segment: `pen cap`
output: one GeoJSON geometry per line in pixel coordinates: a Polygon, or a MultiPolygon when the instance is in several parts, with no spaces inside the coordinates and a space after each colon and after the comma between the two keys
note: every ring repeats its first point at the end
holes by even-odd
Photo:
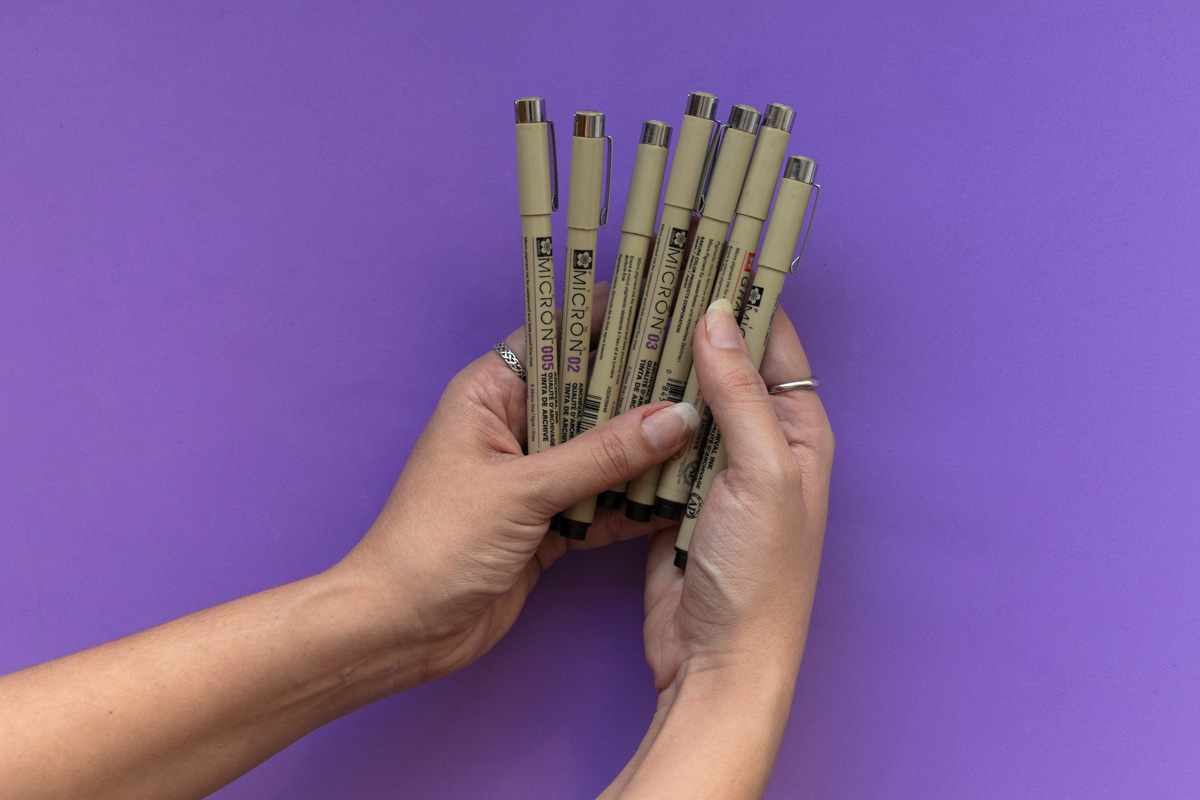
{"type": "Polygon", "coordinates": [[[685,115],[695,116],[715,121],[715,115],[718,103],[718,99],[714,95],[704,92],[692,92],[688,94],[687,104],[685,110],[685,115]]]}
{"type": "Polygon", "coordinates": [[[789,107],[776,104],[767,105],[758,133],[754,149],[736,210],[738,214],[750,216],[760,220],[766,219],[785,156],[795,115],[789,107]]]}
{"type": "Polygon", "coordinates": [[[661,195],[672,128],[661,121],[649,121],[644,124],[635,157],[634,166],[622,222],[622,232],[647,236],[653,235],[659,200],[661,195]]]}
{"type": "Polygon", "coordinates": [[[606,142],[604,131],[605,115],[595,111],[582,111],[574,114],[567,216],[568,227],[579,229],[598,229],[600,223],[606,142]]]}
{"type": "Polygon", "coordinates": [[[688,95],[687,105],[679,133],[667,184],[664,202],[679,207],[690,208],[694,205],[715,123],[714,117],[718,99],[709,93],[694,92],[688,95]]]}
{"type": "Polygon", "coordinates": [[[537,97],[520,98],[515,103],[516,122],[522,124],[528,124],[546,122],[546,108],[544,99],[537,97]]]}
{"type": "Polygon", "coordinates": [[[516,101],[516,137],[519,205],[520,215],[533,215],[550,214],[553,210],[552,166],[550,125],[546,119],[545,101],[541,98],[523,98],[516,101]]]}
{"type": "Polygon", "coordinates": [[[708,188],[705,192],[702,211],[703,216],[727,223],[731,221],[743,186],[762,115],[754,108],[738,104],[731,109],[729,121],[724,131],[708,188]]]}
{"type": "Polygon", "coordinates": [[[758,260],[759,269],[766,267],[779,272],[789,272],[802,229],[813,187],[817,164],[810,159],[792,156],[787,160],[758,260]]]}

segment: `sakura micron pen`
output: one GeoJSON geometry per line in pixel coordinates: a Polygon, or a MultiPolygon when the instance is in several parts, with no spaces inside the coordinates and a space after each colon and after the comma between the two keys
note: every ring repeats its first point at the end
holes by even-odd
{"type": "MultiPolygon", "coordinates": [[[[723,127],[719,148],[708,187],[700,196],[697,207],[701,214],[690,249],[686,267],[681,277],[678,297],[664,344],[659,350],[660,356],[650,400],[681,402],[692,365],[692,338],[696,323],[708,305],[713,283],[747,173],[761,119],[760,112],[748,106],[738,105],[731,109],[728,123],[723,127]]],[[[626,516],[637,521],[648,521],[652,514],[662,466],[656,466],[629,483],[626,494],[626,516]]]]}
{"type": "MultiPolygon", "coordinates": [[[[662,121],[644,122],[637,150],[621,228],[622,232],[607,305],[581,420],[580,431],[589,429],[611,418],[616,408],[639,297],[639,291],[662,190],[672,128],[662,121]]],[[[560,533],[567,538],[583,539],[594,517],[596,498],[592,495],[564,512],[559,524],[560,533]]]]}
{"type": "Polygon", "coordinates": [[[579,432],[585,404],[591,339],[590,333],[594,279],[594,268],[598,229],[607,223],[608,196],[611,180],[612,138],[604,136],[605,115],[595,111],[582,111],[574,114],[569,192],[567,214],[568,235],[562,322],[561,372],[562,394],[561,413],[563,442],[570,440],[579,432]],[[605,190],[602,196],[602,178],[605,190]]]}
{"type": "MultiPolygon", "coordinates": [[[[787,161],[760,254],[754,280],[747,294],[740,329],[756,368],[761,366],[772,319],[776,310],[786,276],[795,269],[803,253],[793,259],[813,191],[817,164],[810,159],[792,156],[787,161]]],[[[714,423],[710,427],[684,518],[681,522],[675,545],[675,567],[686,568],[690,543],[697,520],[714,479],[727,466],[727,456],[718,426],[714,423]]],[[[816,186],[818,198],[820,187],[816,186]]]]}
{"type": "MultiPolygon", "coordinates": [[[[733,305],[735,319],[740,317],[743,296],[750,279],[752,265],[782,167],[796,113],[785,105],[771,104],[766,107],[731,229],[717,273],[710,299],[726,298],[733,305]]],[[[682,515],[692,488],[696,468],[711,419],[711,415],[700,394],[698,380],[693,367],[681,400],[693,405],[700,413],[701,423],[688,448],[663,464],[657,488],[654,513],[667,519],[678,520],[682,515]]]]}
{"type": "Polygon", "coordinates": [[[556,153],[553,124],[547,120],[544,99],[531,97],[516,100],[516,134],[519,204],[522,226],[525,291],[527,362],[527,453],[541,452],[557,444],[560,432],[560,380],[555,317],[555,283],[550,214],[558,208],[556,153]]]}
{"type": "MultiPolygon", "coordinates": [[[[618,403],[618,414],[649,403],[668,320],[674,304],[676,283],[686,255],[685,251],[693,210],[696,204],[703,175],[712,158],[718,140],[714,133],[717,98],[709,93],[695,92],[689,94],[670,170],[652,258],[642,294],[618,403]]],[[[599,503],[609,507],[618,506],[626,488],[622,485],[600,496],[599,503]]]]}

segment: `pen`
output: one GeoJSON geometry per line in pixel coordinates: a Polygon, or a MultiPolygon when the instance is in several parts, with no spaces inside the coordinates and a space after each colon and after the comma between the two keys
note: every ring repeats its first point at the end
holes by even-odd
{"type": "MultiPolygon", "coordinates": [[[[796,113],[786,105],[770,104],[766,108],[730,232],[712,290],[711,299],[725,298],[732,303],[735,319],[739,318],[745,289],[749,282],[753,260],[780,174],[796,113]]],[[[663,464],[657,488],[654,513],[664,518],[677,520],[681,517],[692,488],[696,467],[712,416],[701,396],[694,367],[690,372],[682,400],[693,405],[700,412],[701,423],[688,448],[663,464]]]]}
{"type": "MultiPolygon", "coordinates": [[[[702,213],[691,246],[686,267],[681,276],[679,293],[665,341],[658,351],[659,359],[650,400],[681,402],[692,363],[692,338],[696,323],[708,305],[714,279],[744,183],[761,120],[760,112],[748,106],[736,105],[731,109],[728,123],[723,127],[718,151],[708,187],[700,194],[696,209],[702,213]]],[[[625,516],[638,521],[648,521],[652,514],[662,466],[656,466],[628,483],[625,516]]]]}
{"type": "Polygon", "coordinates": [[[531,97],[516,100],[516,133],[519,205],[522,223],[527,355],[527,453],[542,452],[558,443],[560,391],[555,319],[555,295],[551,216],[558,206],[557,171],[553,124],[547,120],[544,99],[531,97]]]}
{"type": "Polygon", "coordinates": [[[568,235],[562,322],[561,373],[562,392],[561,413],[563,442],[570,440],[579,432],[584,409],[591,344],[590,329],[593,293],[595,253],[598,227],[606,225],[611,174],[612,138],[604,136],[605,116],[597,111],[582,111],[574,114],[569,192],[567,214],[568,235]],[[601,187],[602,177],[604,181],[603,206],[601,187]],[[605,162],[609,170],[605,178],[605,162]]]}
{"type": "MultiPolygon", "coordinates": [[[[703,174],[717,144],[714,134],[717,98],[709,93],[694,92],[689,94],[668,179],[652,258],[642,294],[618,403],[618,414],[640,406],[650,401],[661,346],[673,305],[679,270],[683,263],[693,208],[696,204],[703,174]]],[[[618,507],[626,488],[622,485],[602,494],[598,502],[608,507],[618,507]]]]}
{"type": "MultiPolygon", "coordinates": [[[[638,302],[640,286],[662,189],[672,128],[663,122],[649,121],[644,124],[637,149],[621,227],[622,232],[607,305],[579,428],[580,433],[610,419],[616,407],[638,302]]],[[[591,496],[562,513],[559,530],[566,538],[583,539],[594,517],[596,497],[591,496]]]]}
{"type": "MultiPolygon", "coordinates": [[[[788,159],[758,261],[758,267],[747,295],[740,328],[755,367],[761,366],[771,323],[786,276],[795,269],[803,252],[793,260],[814,184],[817,163],[809,159],[793,156],[788,159]]],[[[686,568],[690,541],[697,519],[714,479],[727,465],[727,456],[718,426],[714,423],[710,427],[685,514],[676,539],[674,564],[680,568],[686,568]]]]}

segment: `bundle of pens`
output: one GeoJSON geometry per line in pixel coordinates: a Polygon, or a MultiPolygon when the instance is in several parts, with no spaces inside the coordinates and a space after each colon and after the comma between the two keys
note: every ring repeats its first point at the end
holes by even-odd
{"type": "Polygon", "coordinates": [[[652,120],[643,125],[622,223],[622,233],[594,365],[589,382],[591,300],[598,228],[606,223],[608,204],[605,149],[611,174],[611,138],[604,135],[604,115],[590,110],[575,114],[573,126],[564,303],[560,338],[556,329],[554,264],[550,215],[558,206],[555,134],[541,97],[516,100],[516,136],[526,295],[526,340],[529,345],[528,452],[539,452],[630,409],[655,401],[689,402],[699,410],[702,422],[690,445],[672,459],[629,483],[565,510],[557,521],[563,537],[584,539],[598,502],[615,509],[625,500],[627,517],[644,522],[653,514],[682,522],[676,545],[676,566],[685,567],[692,530],[712,481],[727,463],[720,433],[702,399],[692,363],[692,338],[697,322],[712,300],[725,297],[734,307],[753,360],[761,366],[769,326],[786,277],[800,259],[793,258],[814,189],[816,163],[804,157],[785,157],[795,114],[789,106],[771,104],[764,115],[749,106],[734,106],[725,125],[715,123],[717,98],[704,92],[689,94],[656,231],[655,226],[672,132],[670,125],[652,120]],[[761,251],[757,244],[777,193],[761,251]],[[693,212],[701,215],[690,239],[693,212]],[[656,233],[654,251],[646,268],[651,239],[656,233]],[[751,285],[751,269],[757,251],[757,267],[751,285]]]}

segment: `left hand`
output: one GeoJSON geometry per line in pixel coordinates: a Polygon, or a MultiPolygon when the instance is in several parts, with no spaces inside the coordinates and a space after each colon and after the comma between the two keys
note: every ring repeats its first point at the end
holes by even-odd
{"type": "MultiPolygon", "coordinates": [[[[570,547],[591,547],[645,535],[675,524],[656,517],[645,523],[634,523],[619,512],[600,508],[584,542],[569,542],[547,528],[551,517],[584,498],[624,482],[668,458],[688,441],[697,419],[667,402],[637,408],[546,452],[523,456],[526,422],[526,384],[494,353],[488,352],[466,367],[450,382],[381,513],[362,541],[334,570],[351,573],[355,583],[370,588],[373,608],[381,609],[398,645],[420,653],[411,662],[417,671],[403,680],[400,688],[435,679],[463,667],[487,651],[510,628],[541,573],[570,547]]],[[[505,340],[524,364],[526,350],[522,328],[505,340]]],[[[598,331],[606,294],[604,284],[598,284],[592,330],[598,331]]]]}

